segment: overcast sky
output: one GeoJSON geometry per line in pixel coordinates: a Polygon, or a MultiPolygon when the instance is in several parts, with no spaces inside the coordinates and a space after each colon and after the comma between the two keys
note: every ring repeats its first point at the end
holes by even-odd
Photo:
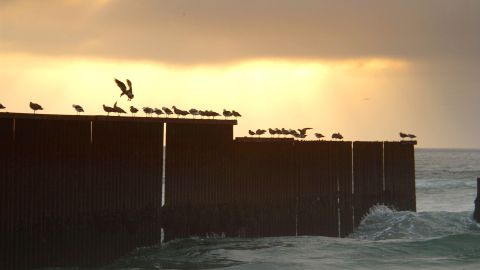
{"type": "MultiPolygon", "coordinates": [[[[243,111],[244,117],[235,131],[240,137],[253,128],[312,126],[320,132],[331,133],[341,130],[349,140],[395,140],[399,131],[417,133],[422,147],[457,147],[480,148],[480,105],[480,1],[456,0],[375,1],[267,0],[173,0],[169,1],[139,0],[62,0],[0,0],[0,77],[3,85],[0,89],[0,102],[8,107],[9,111],[28,111],[25,105],[32,97],[51,108],[47,113],[72,113],[69,108],[74,101],[91,106],[90,114],[102,113],[101,103],[113,103],[118,98],[112,77],[131,78],[136,88],[136,106],[141,107],[147,102],[157,102],[159,107],[175,103],[186,107],[211,107],[217,110],[233,107],[243,111]]],[[[124,101],[123,107],[131,104],[124,101]]]]}

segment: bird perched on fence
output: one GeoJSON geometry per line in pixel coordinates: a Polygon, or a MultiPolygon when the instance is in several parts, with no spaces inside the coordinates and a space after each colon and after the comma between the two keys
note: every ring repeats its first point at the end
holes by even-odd
{"type": "Polygon", "coordinates": [[[29,104],[30,108],[34,111],[34,115],[35,114],[37,110],[43,110],[42,106],[36,103],[30,102],[29,104]]]}
{"type": "Polygon", "coordinates": [[[416,135],[412,134],[408,134],[408,137],[411,139],[415,139],[416,137],[416,135]]]}
{"type": "Polygon", "coordinates": [[[108,116],[110,112],[111,113],[115,112],[115,109],[111,107],[107,106],[104,104],[103,105],[103,110],[108,113],[107,114],[108,116]]]}
{"type": "Polygon", "coordinates": [[[336,133],[332,134],[332,139],[336,139],[341,140],[343,139],[343,136],[339,133],[336,133]]]}
{"type": "Polygon", "coordinates": [[[223,111],[223,117],[224,115],[226,119],[227,118],[233,116],[232,112],[225,109],[223,111]]]}
{"type": "Polygon", "coordinates": [[[299,133],[302,135],[306,135],[306,133],[309,129],[310,130],[314,128],[301,128],[303,129],[298,129],[299,133]]]}
{"type": "Polygon", "coordinates": [[[255,134],[260,136],[264,134],[265,134],[266,130],[262,129],[257,129],[255,133],[255,134]]]}
{"type": "Polygon", "coordinates": [[[232,110],[232,115],[236,118],[238,117],[242,117],[242,115],[236,111],[234,110],[232,110]]]}
{"type": "Polygon", "coordinates": [[[316,133],[314,134],[317,139],[321,139],[324,138],[324,135],[320,133],[316,133]]]}
{"type": "Polygon", "coordinates": [[[195,117],[195,116],[199,115],[199,111],[197,109],[193,108],[189,110],[189,112],[193,117],[194,119],[195,117]]]}
{"type": "Polygon", "coordinates": [[[132,85],[131,81],[128,78],[126,81],[129,87],[128,90],[125,84],[119,80],[115,78],[114,80],[117,85],[120,89],[122,93],[121,93],[120,97],[123,97],[121,96],[126,95],[127,96],[129,101],[134,98],[133,92],[132,85]]]}
{"type": "Polygon", "coordinates": [[[133,117],[138,111],[138,109],[133,106],[130,106],[130,111],[132,114],[133,117]]]}
{"type": "Polygon", "coordinates": [[[84,108],[83,110],[82,106],[75,104],[73,104],[72,107],[76,110],[77,114],[81,114],[79,113],[84,112],[84,108]]]}
{"type": "Polygon", "coordinates": [[[210,116],[214,119],[216,119],[214,118],[220,116],[220,114],[212,110],[208,110],[210,111],[206,111],[208,112],[208,116],[210,116]]]}
{"type": "Polygon", "coordinates": [[[6,107],[2,104],[0,104],[0,110],[6,109],[6,107]]]}
{"type": "Polygon", "coordinates": [[[268,129],[269,134],[273,136],[277,134],[276,130],[271,128],[268,129]]]}
{"type": "Polygon", "coordinates": [[[177,113],[177,119],[180,116],[184,116],[184,117],[188,115],[190,113],[187,111],[179,109],[175,106],[172,106],[173,111],[176,115],[177,113]]]}
{"type": "Polygon", "coordinates": [[[248,131],[249,135],[254,136],[256,133],[251,130],[248,131]]]}
{"type": "Polygon", "coordinates": [[[143,107],[143,111],[146,115],[147,116],[151,115],[154,111],[152,108],[148,107],[143,107]]]}
{"type": "Polygon", "coordinates": [[[170,109],[166,107],[162,107],[162,109],[165,113],[167,116],[167,117],[172,114],[173,114],[172,110],[170,110],[170,109]]]}
{"type": "Polygon", "coordinates": [[[154,112],[157,116],[158,117],[163,114],[163,111],[160,109],[156,108],[153,110],[154,112]]]}
{"type": "Polygon", "coordinates": [[[114,105],[113,109],[115,110],[113,111],[117,113],[117,115],[121,115],[119,114],[121,113],[125,114],[127,112],[121,108],[122,107],[117,106],[117,102],[115,102],[114,105]]]}
{"type": "Polygon", "coordinates": [[[401,132],[399,134],[402,139],[408,138],[409,137],[408,134],[401,132]]]}

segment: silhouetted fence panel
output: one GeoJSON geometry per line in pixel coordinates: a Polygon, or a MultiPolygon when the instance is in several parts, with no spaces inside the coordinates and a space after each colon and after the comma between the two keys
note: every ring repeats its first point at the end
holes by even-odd
{"type": "Polygon", "coordinates": [[[352,142],[334,142],[331,146],[331,162],[333,162],[332,168],[336,173],[338,189],[340,224],[339,228],[341,237],[344,237],[353,232],[354,227],[353,218],[353,193],[352,170],[353,172],[352,163],[352,142]]]}
{"type": "Polygon", "coordinates": [[[235,144],[234,159],[235,169],[235,176],[234,195],[237,210],[234,214],[239,215],[238,234],[250,237],[281,236],[295,235],[296,182],[295,177],[295,159],[293,149],[293,140],[242,140],[236,139],[235,144]]]}
{"type": "Polygon", "coordinates": [[[353,142],[353,171],[354,193],[354,218],[355,226],[358,226],[363,216],[368,213],[369,209],[376,204],[383,203],[383,176],[383,142],[353,142]]]}
{"type": "Polygon", "coordinates": [[[222,227],[229,222],[221,219],[228,215],[221,215],[220,211],[226,211],[226,206],[231,199],[231,184],[227,184],[231,158],[233,130],[231,125],[214,125],[171,123],[167,125],[166,169],[166,187],[165,207],[168,214],[168,221],[166,225],[166,239],[199,235],[203,236],[208,233],[222,233],[227,229],[222,227]]]}
{"type": "Polygon", "coordinates": [[[387,205],[389,205],[398,210],[411,211],[416,211],[415,180],[414,143],[405,142],[385,142],[384,147],[385,159],[384,163],[385,169],[385,201],[387,205]]]}
{"type": "Polygon", "coordinates": [[[297,165],[298,197],[298,235],[310,235],[335,236],[339,236],[338,225],[338,180],[336,166],[334,159],[336,142],[312,141],[299,141],[295,143],[295,150],[297,165]]]}

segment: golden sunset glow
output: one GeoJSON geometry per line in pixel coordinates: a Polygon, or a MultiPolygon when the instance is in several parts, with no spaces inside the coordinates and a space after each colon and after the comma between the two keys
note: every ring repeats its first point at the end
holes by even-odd
{"type": "Polygon", "coordinates": [[[4,104],[9,112],[29,112],[28,102],[33,101],[43,105],[47,114],[74,114],[71,105],[76,102],[84,106],[87,114],[103,114],[102,104],[112,105],[116,101],[126,109],[131,105],[159,107],[175,105],[183,109],[202,108],[215,110],[234,109],[244,114],[235,130],[235,136],[245,136],[249,129],[276,127],[294,128],[313,127],[316,131],[329,135],[334,132],[341,132],[347,140],[396,140],[400,131],[417,134],[419,145],[425,147],[480,147],[476,134],[480,132],[478,124],[480,93],[478,85],[478,32],[480,3],[468,1],[443,1],[430,5],[418,5],[416,1],[382,2],[366,5],[333,1],[266,1],[180,0],[176,1],[74,0],[0,0],[0,103],[4,104]],[[132,79],[135,97],[132,102],[120,98],[120,92],[112,79],[132,79]]]}

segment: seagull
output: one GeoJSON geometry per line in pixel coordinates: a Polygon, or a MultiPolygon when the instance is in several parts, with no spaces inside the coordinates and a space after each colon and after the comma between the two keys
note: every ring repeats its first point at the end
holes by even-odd
{"type": "Polygon", "coordinates": [[[272,136],[277,134],[276,130],[275,130],[271,128],[268,129],[268,130],[270,134],[271,136],[272,134],[272,136]]]}
{"type": "Polygon", "coordinates": [[[220,114],[214,111],[209,110],[211,111],[209,111],[210,115],[214,118],[213,119],[216,117],[220,116],[220,114]]]}
{"type": "Polygon", "coordinates": [[[145,116],[151,115],[154,111],[152,108],[148,107],[143,107],[143,112],[147,115],[145,116]]]}
{"type": "Polygon", "coordinates": [[[232,115],[235,117],[242,117],[242,115],[236,111],[234,110],[232,110],[232,115]]]}
{"type": "Polygon", "coordinates": [[[299,134],[306,134],[307,131],[312,129],[314,128],[301,128],[303,129],[299,129],[297,130],[301,133],[299,134]]]}
{"type": "Polygon", "coordinates": [[[113,110],[114,108],[114,110],[117,114],[118,115],[121,113],[125,114],[127,112],[125,111],[120,107],[117,106],[117,102],[115,102],[114,105],[113,110]]]}
{"type": "Polygon", "coordinates": [[[289,131],[284,128],[281,129],[281,134],[284,135],[290,135],[289,131]]]}
{"type": "Polygon", "coordinates": [[[163,106],[165,107],[162,107],[163,112],[167,115],[167,117],[172,114],[173,114],[172,110],[167,107],[163,106]]]}
{"type": "Polygon", "coordinates": [[[130,111],[132,114],[133,117],[134,115],[135,114],[138,112],[138,109],[133,106],[130,106],[130,111]]]}
{"type": "Polygon", "coordinates": [[[408,138],[409,137],[408,134],[406,134],[402,132],[399,133],[399,134],[402,139],[408,138]]]}
{"type": "Polygon", "coordinates": [[[175,106],[171,107],[173,108],[173,111],[176,115],[177,113],[177,117],[178,119],[178,115],[179,117],[180,115],[185,117],[185,116],[189,114],[189,112],[179,109],[175,106]]]}
{"type": "Polygon", "coordinates": [[[42,106],[36,103],[34,103],[30,102],[29,104],[30,108],[34,111],[34,115],[35,114],[37,110],[43,110],[42,106]]]}
{"type": "Polygon", "coordinates": [[[257,129],[255,133],[256,134],[260,136],[264,134],[266,131],[266,130],[261,129],[257,129]]]}
{"type": "Polygon", "coordinates": [[[129,101],[134,98],[132,86],[131,82],[128,78],[126,81],[129,87],[128,90],[125,84],[119,80],[115,78],[114,80],[122,92],[120,96],[121,98],[124,94],[125,95],[127,96],[129,101]]]}
{"type": "Polygon", "coordinates": [[[114,108],[107,106],[104,104],[103,103],[103,108],[106,113],[107,111],[107,115],[109,115],[109,113],[111,113],[116,112],[114,108]]]}
{"type": "Polygon", "coordinates": [[[193,117],[194,119],[195,117],[195,116],[199,115],[199,111],[197,109],[193,108],[189,110],[189,112],[193,117]]]}
{"type": "Polygon", "coordinates": [[[203,119],[204,116],[208,116],[206,112],[207,111],[199,110],[198,113],[201,117],[203,119]]]}
{"type": "Polygon", "coordinates": [[[320,133],[316,133],[314,134],[316,138],[320,139],[325,138],[323,137],[325,136],[320,133]]]}
{"type": "Polygon", "coordinates": [[[74,104],[72,106],[76,111],[78,115],[80,113],[85,111],[84,110],[82,107],[82,106],[74,104]]]}
{"type": "Polygon", "coordinates": [[[254,136],[256,133],[251,130],[248,131],[249,135],[254,136]]]}
{"type": "Polygon", "coordinates": [[[6,107],[4,105],[0,103],[0,110],[6,109],[6,107]]]}
{"type": "Polygon", "coordinates": [[[408,134],[408,137],[411,139],[415,139],[416,137],[416,135],[412,134],[408,134]]]}
{"type": "Polygon", "coordinates": [[[343,138],[343,136],[339,133],[336,133],[332,134],[332,139],[337,139],[342,140],[343,138]]]}
{"type": "Polygon", "coordinates": [[[157,116],[158,117],[163,114],[162,110],[157,108],[156,108],[153,110],[154,112],[157,116]]]}
{"type": "Polygon", "coordinates": [[[223,111],[223,117],[224,115],[226,119],[227,118],[233,116],[233,113],[232,112],[225,109],[223,111]]]}

